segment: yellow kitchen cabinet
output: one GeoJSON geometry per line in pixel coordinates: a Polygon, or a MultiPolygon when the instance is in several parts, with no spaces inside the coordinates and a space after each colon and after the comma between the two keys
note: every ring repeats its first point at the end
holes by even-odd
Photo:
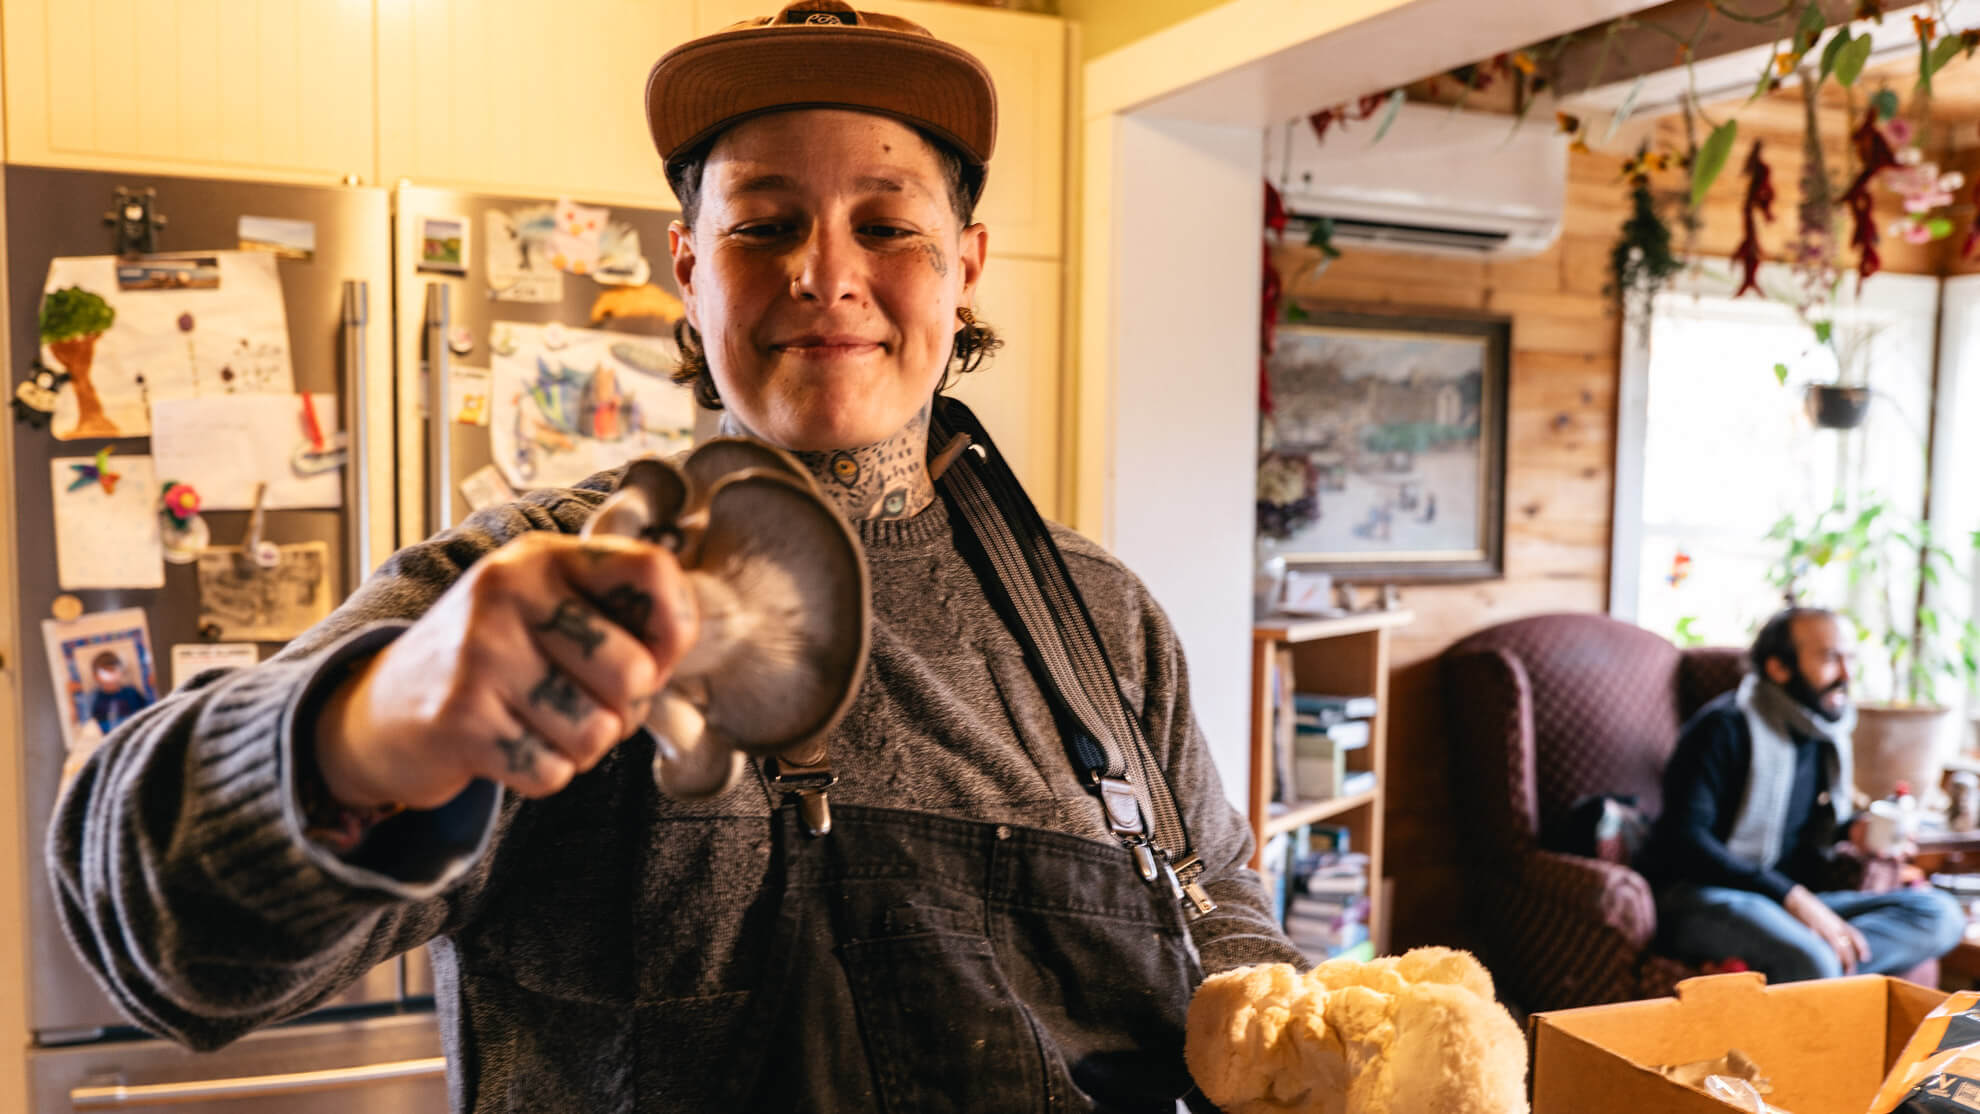
{"type": "Polygon", "coordinates": [[[963,376],[949,392],[974,410],[1044,517],[1059,520],[1061,339],[1063,266],[1059,261],[993,256],[988,260],[974,301],[980,317],[995,328],[1006,344],[979,371],[963,376]]]}
{"type": "Polygon", "coordinates": [[[280,181],[335,182],[347,175],[375,176],[373,0],[8,0],[2,5],[8,159],[19,163],[280,181]]]}
{"type": "Polygon", "coordinates": [[[379,7],[378,142],[380,174],[387,183],[407,177],[423,185],[494,193],[664,208],[675,207],[644,121],[644,83],[660,53],[694,36],[694,0],[381,0],[379,7]]]}
{"type": "MultiPolygon", "coordinates": [[[[1070,46],[1065,22],[1059,18],[958,4],[899,0],[856,0],[855,7],[899,15],[976,54],[990,71],[999,95],[999,133],[987,186],[976,215],[990,229],[992,251],[1000,255],[1055,259],[1063,256],[1063,212],[1066,201],[1065,170],[1065,119],[1070,46]]],[[[753,16],[771,14],[782,4],[775,0],[698,0],[697,33],[706,33],[753,16]]]]}

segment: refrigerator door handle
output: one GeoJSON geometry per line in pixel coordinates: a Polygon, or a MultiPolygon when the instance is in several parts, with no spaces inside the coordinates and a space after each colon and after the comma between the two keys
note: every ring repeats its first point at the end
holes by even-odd
{"type": "Polygon", "coordinates": [[[427,392],[428,428],[427,433],[429,502],[427,532],[429,536],[451,526],[452,486],[450,471],[451,444],[450,367],[450,291],[445,283],[436,281],[427,284],[425,312],[425,347],[428,375],[427,392]]]}
{"type": "Polygon", "coordinates": [[[352,515],[347,564],[349,583],[346,590],[354,591],[370,570],[372,531],[369,473],[366,333],[368,318],[368,283],[363,280],[347,280],[343,283],[342,314],[344,426],[346,433],[345,501],[352,515]]]}
{"type": "Polygon", "coordinates": [[[434,1077],[445,1074],[445,1057],[430,1057],[341,1068],[221,1079],[133,1085],[113,1084],[77,1087],[69,1091],[70,1102],[75,1109],[124,1109],[216,1099],[231,1099],[340,1089],[384,1081],[434,1077]]]}

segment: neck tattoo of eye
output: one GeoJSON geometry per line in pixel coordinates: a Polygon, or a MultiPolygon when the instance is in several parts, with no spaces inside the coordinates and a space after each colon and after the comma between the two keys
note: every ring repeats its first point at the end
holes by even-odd
{"type": "Polygon", "coordinates": [[[894,435],[880,442],[856,448],[826,452],[801,452],[794,454],[820,481],[822,492],[852,520],[912,517],[933,502],[934,492],[927,468],[929,412],[925,405],[894,435]]]}

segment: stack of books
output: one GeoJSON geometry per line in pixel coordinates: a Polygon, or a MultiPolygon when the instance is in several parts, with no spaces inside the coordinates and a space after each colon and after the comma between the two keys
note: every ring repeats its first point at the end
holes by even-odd
{"type": "Polygon", "coordinates": [[[1297,693],[1293,699],[1292,777],[1298,800],[1326,800],[1363,791],[1374,781],[1372,772],[1362,771],[1366,777],[1356,777],[1347,767],[1347,752],[1368,746],[1372,732],[1370,720],[1378,709],[1374,697],[1297,693]]]}
{"type": "Polygon", "coordinates": [[[1349,829],[1342,826],[1313,824],[1273,838],[1265,862],[1276,915],[1294,943],[1316,961],[1344,956],[1372,958],[1374,948],[1368,932],[1370,902],[1367,855],[1350,851],[1349,829]]]}
{"type": "Polygon", "coordinates": [[[1364,854],[1350,852],[1323,854],[1321,863],[1295,879],[1285,917],[1289,936],[1308,954],[1320,960],[1345,956],[1366,957],[1374,954],[1368,928],[1371,897],[1369,890],[1368,859],[1364,854]]]}

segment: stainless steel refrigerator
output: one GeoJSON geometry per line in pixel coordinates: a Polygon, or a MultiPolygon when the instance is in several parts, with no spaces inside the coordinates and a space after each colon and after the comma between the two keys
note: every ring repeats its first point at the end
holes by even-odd
{"type": "MultiPolygon", "coordinates": [[[[267,511],[263,536],[277,543],[322,540],[333,556],[329,588],[338,601],[393,550],[466,516],[460,481],[493,460],[489,427],[458,422],[452,367],[466,361],[487,368],[491,330],[499,320],[665,338],[671,320],[620,313],[601,325],[595,318],[610,287],[578,274],[546,277],[536,259],[534,300],[518,301],[514,274],[490,270],[506,246],[487,240],[504,215],[543,211],[544,199],[497,198],[402,185],[396,190],[294,186],[9,166],[5,192],[13,383],[38,357],[38,311],[51,258],[114,254],[112,201],[119,189],[155,192],[158,252],[201,252],[237,246],[242,216],[308,221],[316,228],[313,258],[278,262],[296,390],[335,393],[350,442],[341,509],[267,511]],[[452,265],[423,242],[436,218],[453,221],[467,249],[452,265]]],[[[39,856],[29,863],[30,1014],[36,1045],[30,1054],[34,1111],[125,1109],[423,1114],[447,1109],[430,963],[422,950],[380,966],[325,1009],[208,1054],[193,1054],[130,1027],[76,959],[62,935],[39,856]]],[[[38,851],[57,793],[65,750],[39,626],[60,591],[53,547],[50,458],[147,452],[146,438],[75,441],[16,425],[13,464],[18,504],[21,676],[26,799],[17,811],[25,846],[38,851]]],[[[190,566],[167,565],[164,588],[75,591],[88,612],[142,606],[155,648],[199,640],[197,582],[190,566]]],[[[650,297],[665,302],[678,295],[665,258],[669,212],[612,208],[615,235],[635,234],[650,265],[650,297]]],[[[248,525],[246,512],[207,512],[214,544],[237,544],[248,525]]]]}
{"type": "MultiPolygon", "coordinates": [[[[514,298],[521,283],[491,266],[506,248],[495,229],[508,217],[551,207],[544,201],[401,184],[395,193],[395,282],[400,378],[398,442],[400,543],[411,543],[460,521],[471,509],[461,490],[462,481],[480,469],[510,463],[495,460],[493,429],[453,421],[459,400],[449,394],[455,366],[489,367],[499,323],[550,324],[652,338],[655,350],[671,355],[672,318],[625,312],[605,314],[601,295],[632,290],[635,285],[602,283],[582,275],[558,273],[556,290],[538,290],[539,301],[514,298]],[[422,266],[422,227],[433,218],[459,222],[467,228],[472,247],[459,274],[422,266]]],[[[621,235],[632,233],[648,262],[642,276],[672,299],[679,297],[667,257],[667,228],[680,214],[664,210],[611,207],[608,219],[621,235]]],[[[526,490],[528,479],[505,466],[511,487],[526,490]]],[[[712,431],[712,417],[700,417],[702,434],[712,431]]]]}

